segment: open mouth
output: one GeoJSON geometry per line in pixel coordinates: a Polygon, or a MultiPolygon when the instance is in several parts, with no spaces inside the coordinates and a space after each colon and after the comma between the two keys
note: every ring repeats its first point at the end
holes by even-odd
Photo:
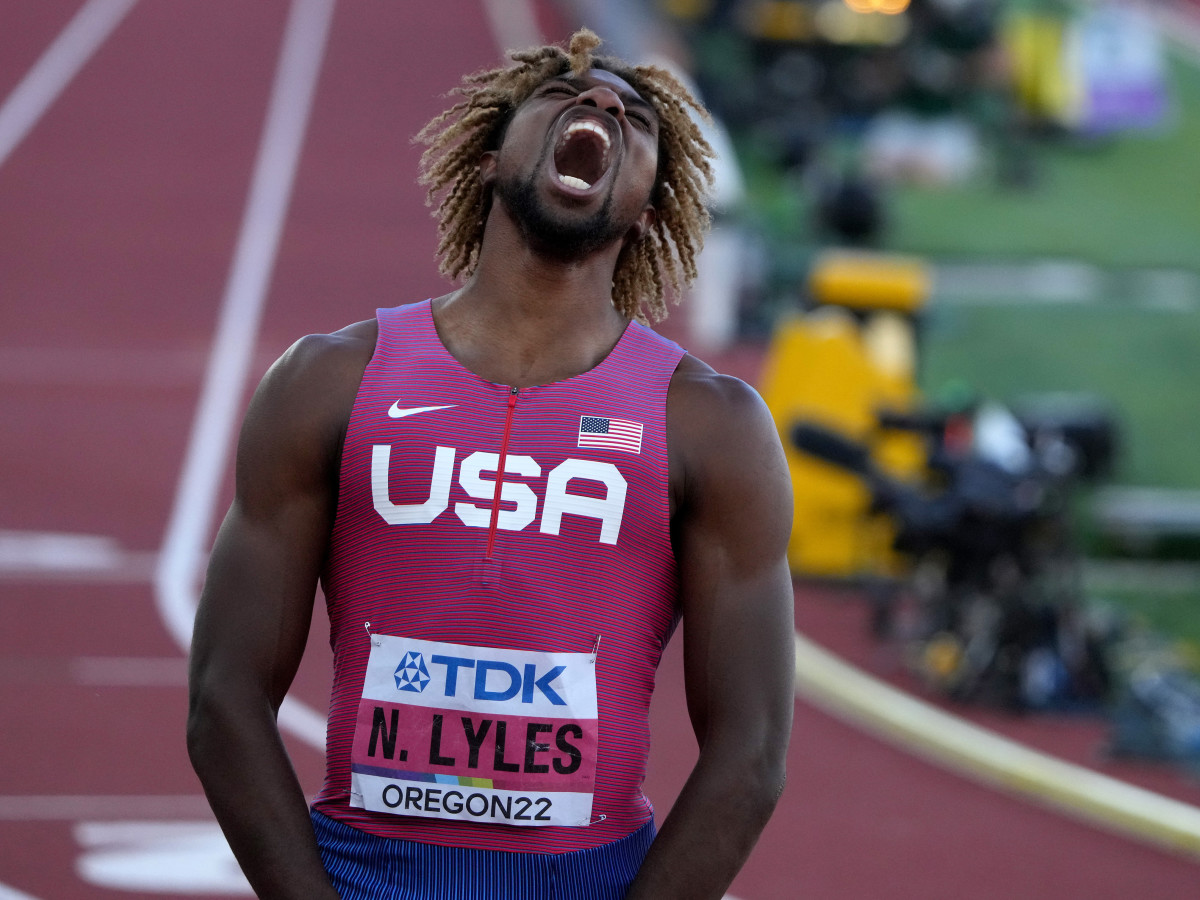
{"type": "Polygon", "coordinates": [[[580,190],[587,190],[599,180],[609,168],[611,141],[609,134],[601,124],[589,119],[576,119],[566,126],[555,148],[553,157],[554,165],[559,182],[568,187],[580,190]]]}

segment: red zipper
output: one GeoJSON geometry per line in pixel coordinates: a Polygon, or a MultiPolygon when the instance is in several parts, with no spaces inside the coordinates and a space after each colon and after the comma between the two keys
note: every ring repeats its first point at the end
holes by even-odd
{"type": "Polygon", "coordinates": [[[485,558],[489,560],[493,558],[494,545],[500,507],[502,487],[512,423],[519,388],[512,387],[509,394],[504,428],[497,467],[495,488],[485,558]]]}

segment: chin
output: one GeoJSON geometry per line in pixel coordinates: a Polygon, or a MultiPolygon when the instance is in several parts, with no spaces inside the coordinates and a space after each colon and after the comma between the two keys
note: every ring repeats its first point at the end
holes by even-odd
{"type": "Polygon", "coordinates": [[[532,176],[524,180],[496,184],[496,192],[528,243],[535,251],[545,255],[569,259],[588,255],[622,238],[631,225],[616,222],[612,214],[613,200],[610,190],[599,207],[591,212],[580,212],[576,214],[556,209],[537,192],[537,178],[532,176]]]}

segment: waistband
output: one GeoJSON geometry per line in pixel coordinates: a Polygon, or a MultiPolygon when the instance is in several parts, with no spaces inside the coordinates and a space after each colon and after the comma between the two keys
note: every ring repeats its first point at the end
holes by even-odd
{"type": "Polygon", "coordinates": [[[627,892],[656,834],[653,819],[626,837],[601,846],[562,853],[525,853],[450,847],[376,836],[334,820],[313,809],[311,816],[323,863],[342,900],[490,900],[497,897],[518,897],[524,900],[620,900],[627,892]]]}

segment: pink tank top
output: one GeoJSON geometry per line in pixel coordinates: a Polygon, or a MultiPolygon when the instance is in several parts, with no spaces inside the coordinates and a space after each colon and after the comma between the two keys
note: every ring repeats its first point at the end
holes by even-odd
{"type": "Polygon", "coordinates": [[[596,368],[559,383],[515,389],[485,381],[464,368],[441,345],[428,301],[377,311],[379,341],[359,387],[344,443],[337,512],[323,583],[328,605],[334,661],[325,784],[314,805],[321,813],[378,835],[452,846],[528,852],[561,852],[596,846],[629,835],[654,814],[641,789],[649,745],[648,710],[657,664],[678,619],[676,566],[670,541],[665,413],[668,384],[684,350],[637,323],[630,324],[611,353],[596,368]]]}

